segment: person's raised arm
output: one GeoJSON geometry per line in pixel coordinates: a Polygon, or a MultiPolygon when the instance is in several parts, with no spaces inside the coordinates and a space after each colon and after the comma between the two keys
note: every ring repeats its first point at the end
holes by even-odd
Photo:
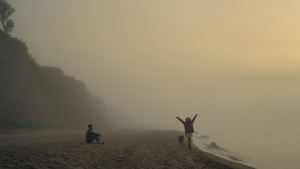
{"type": "Polygon", "coordinates": [[[181,118],[177,117],[176,117],[178,120],[184,124],[185,123],[181,118]]]}
{"type": "Polygon", "coordinates": [[[194,122],[198,114],[196,114],[192,120],[192,122],[194,122]]]}

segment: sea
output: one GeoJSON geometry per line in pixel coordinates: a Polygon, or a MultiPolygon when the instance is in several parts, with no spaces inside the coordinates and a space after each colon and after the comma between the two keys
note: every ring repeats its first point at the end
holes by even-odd
{"type": "Polygon", "coordinates": [[[300,169],[300,128],[288,128],[286,129],[278,129],[274,130],[266,129],[260,129],[254,133],[245,131],[241,132],[227,132],[226,134],[214,133],[207,134],[199,132],[195,132],[193,138],[193,144],[197,146],[201,150],[232,161],[240,163],[259,169],[300,169]]]}

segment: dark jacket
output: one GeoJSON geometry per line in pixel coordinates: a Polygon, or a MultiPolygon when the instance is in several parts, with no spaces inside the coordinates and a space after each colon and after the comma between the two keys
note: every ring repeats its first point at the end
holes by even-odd
{"type": "Polygon", "coordinates": [[[92,138],[94,135],[99,136],[101,135],[98,133],[93,132],[92,130],[88,129],[86,133],[86,143],[92,143],[93,139],[92,138]]]}
{"type": "Polygon", "coordinates": [[[183,123],[185,131],[185,133],[194,133],[194,131],[193,124],[197,116],[196,114],[193,119],[191,121],[187,122],[184,121],[178,117],[177,119],[182,123],[183,123]]]}

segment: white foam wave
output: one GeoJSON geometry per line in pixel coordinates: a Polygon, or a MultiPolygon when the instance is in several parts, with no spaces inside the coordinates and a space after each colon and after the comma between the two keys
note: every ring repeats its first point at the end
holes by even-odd
{"type": "Polygon", "coordinates": [[[247,164],[249,160],[246,158],[236,153],[218,145],[208,136],[204,135],[195,134],[193,138],[193,142],[199,149],[203,151],[208,152],[215,155],[225,159],[241,163],[247,164]]]}

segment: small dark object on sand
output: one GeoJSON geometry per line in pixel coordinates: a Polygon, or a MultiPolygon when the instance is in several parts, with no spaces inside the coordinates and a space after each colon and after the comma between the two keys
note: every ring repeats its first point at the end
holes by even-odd
{"type": "Polygon", "coordinates": [[[184,136],[180,135],[178,137],[179,144],[182,145],[183,144],[184,136]]]}

